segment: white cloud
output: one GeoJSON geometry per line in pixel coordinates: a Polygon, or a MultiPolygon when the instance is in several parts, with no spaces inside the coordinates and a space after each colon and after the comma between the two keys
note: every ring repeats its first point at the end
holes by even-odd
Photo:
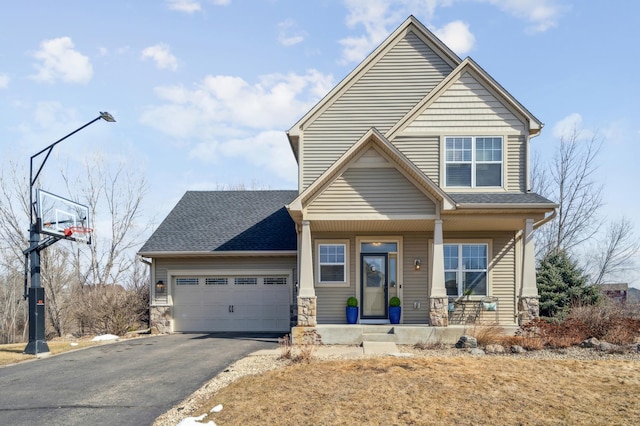
{"type": "MultiPolygon", "coordinates": [[[[406,15],[403,7],[394,11],[390,10],[391,3],[385,0],[347,0],[346,5],[349,12],[346,19],[347,27],[354,28],[359,25],[363,25],[365,29],[365,34],[357,37],[348,37],[338,41],[344,46],[342,63],[350,63],[360,61],[388,36],[392,25],[397,25],[402,20],[402,15],[406,15]]],[[[397,4],[404,5],[404,1],[397,4]]]]}
{"type": "Polygon", "coordinates": [[[201,6],[199,2],[194,0],[167,0],[167,5],[170,10],[174,10],[187,13],[192,13],[197,12],[201,10],[201,6]]]}
{"type": "Polygon", "coordinates": [[[54,39],[46,40],[41,43],[40,48],[33,56],[42,62],[35,65],[38,73],[30,77],[38,81],[52,83],[57,80],[61,80],[68,83],[78,83],[85,84],[89,82],[92,77],[93,69],[88,57],[83,55],[74,49],[74,45],[70,37],[61,37],[54,39]]]}
{"type": "Polygon", "coordinates": [[[573,113],[562,119],[555,124],[553,128],[553,133],[554,137],[558,139],[565,138],[565,139],[571,136],[575,132],[582,129],[582,116],[578,113],[573,113]]]}
{"type": "MultiPolygon", "coordinates": [[[[432,27],[439,27],[432,22],[439,8],[448,7],[457,2],[462,4],[462,0],[396,0],[392,2],[385,0],[345,0],[345,4],[348,11],[346,23],[349,28],[356,28],[361,24],[364,28],[364,34],[345,38],[339,41],[343,48],[342,63],[351,63],[360,61],[389,35],[391,31],[401,23],[410,14],[416,15],[425,25],[432,27]]],[[[568,10],[567,6],[562,4],[560,0],[470,0],[476,2],[489,4],[517,18],[529,22],[527,30],[531,32],[543,32],[557,25],[559,17],[568,10]]],[[[469,30],[468,26],[459,21],[455,21],[441,28],[440,32],[447,32],[441,38],[455,51],[459,53],[470,50],[473,46],[475,39],[469,30]],[[445,41],[446,36],[451,40],[445,41]]]]}
{"type": "Polygon", "coordinates": [[[167,86],[155,88],[156,94],[165,103],[148,107],[141,117],[142,122],[170,136],[183,145],[189,145],[197,141],[189,156],[209,163],[232,157],[240,157],[254,165],[264,167],[283,178],[295,181],[296,166],[283,130],[296,121],[334,86],[333,76],[322,74],[315,70],[310,70],[303,74],[273,74],[260,77],[258,83],[252,84],[236,76],[206,76],[197,87],[190,89],[180,86],[167,86]]]}
{"type": "Polygon", "coordinates": [[[305,33],[297,28],[297,26],[293,20],[289,19],[278,23],[279,33],[278,40],[281,44],[285,46],[289,46],[297,44],[303,41],[305,37],[305,33]]]}
{"type": "MultiPolygon", "coordinates": [[[[170,10],[174,10],[191,14],[202,10],[202,6],[200,2],[196,0],[166,0],[167,5],[170,10]]],[[[230,4],[230,0],[209,0],[209,3],[213,4],[217,6],[225,6],[230,4]]]]}
{"type": "Polygon", "coordinates": [[[0,73],[0,89],[3,89],[8,87],[10,79],[8,75],[0,73]]]}
{"type": "Polygon", "coordinates": [[[220,157],[231,158],[241,158],[253,165],[267,170],[279,177],[289,182],[297,182],[297,165],[288,143],[285,133],[281,131],[269,130],[247,138],[235,139],[230,139],[221,143],[210,141],[200,143],[189,153],[190,157],[209,162],[216,162],[220,157]]]}
{"type": "Polygon", "coordinates": [[[310,69],[305,75],[291,74],[273,74],[260,77],[259,82],[252,85],[239,77],[229,76],[206,76],[196,89],[190,90],[180,86],[167,86],[155,88],[157,96],[168,103],[162,106],[150,107],[143,116],[143,121],[177,137],[185,137],[199,134],[198,124],[205,127],[226,125],[230,128],[243,128],[262,129],[283,128],[292,124],[334,86],[333,78],[310,69]],[[176,127],[174,118],[169,124],[163,119],[156,119],[157,114],[163,116],[169,112],[179,117],[182,123],[176,127]]]}
{"type": "Polygon", "coordinates": [[[518,18],[530,22],[528,30],[534,32],[543,32],[556,26],[561,15],[568,10],[568,6],[564,5],[557,0],[475,0],[489,3],[510,14],[518,18]]]}
{"type": "Polygon", "coordinates": [[[462,57],[469,52],[475,45],[475,36],[470,32],[468,24],[461,21],[454,21],[445,25],[444,27],[434,30],[435,35],[442,41],[452,50],[462,57]]]}
{"type": "Polygon", "coordinates": [[[178,67],[178,62],[176,57],[172,54],[169,46],[163,43],[148,47],[143,50],[141,56],[143,60],[149,58],[155,61],[156,65],[159,69],[168,69],[172,71],[176,71],[178,67]]]}

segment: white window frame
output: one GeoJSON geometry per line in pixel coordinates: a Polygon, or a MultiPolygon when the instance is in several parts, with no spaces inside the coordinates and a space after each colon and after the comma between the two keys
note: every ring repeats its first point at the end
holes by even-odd
{"type": "Polygon", "coordinates": [[[471,294],[469,298],[480,298],[488,296],[491,294],[491,274],[490,274],[492,258],[490,242],[481,241],[449,241],[445,240],[443,244],[443,251],[445,246],[455,245],[458,249],[458,264],[456,269],[447,269],[445,263],[444,267],[445,277],[447,272],[457,272],[457,296],[448,295],[448,297],[459,297],[464,296],[463,281],[463,274],[466,272],[484,272],[486,275],[486,285],[485,294],[471,294]],[[486,268],[480,269],[465,269],[463,264],[462,247],[464,246],[484,246],[486,250],[486,268]]]}
{"type": "Polygon", "coordinates": [[[496,135],[479,135],[471,136],[467,135],[465,136],[444,136],[443,150],[444,166],[444,186],[450,188],[500,188],[504,187],[505,175],[504,165],[505,163],[505,137],[496,135]],[[477,139],[483,139],[486,138],[493,138],[500,139],[501,143],[501,157],[500,161],[491,160],[487,161],[481,161],[477,160],[476,155],[477,139]],[[471,160],[447,160],[447,140],[456,138],[471,139],[471,160]],[[495,186],[477,186],[476,180],[477,172],[477,164],[500,164],[500,184],[495,186]],[[471,178],[469,186],[459,186],[461,185],[449,186],[447,183],[447,172],[449,164],[469,164],[471,167],[471,178]]]}
{"type": "Polygon", "coordinates": [[[316,286],[329,287],[349,287],[349,265],[350,255],[349,240],[316,240],[315,245],[315,267],[316,271],[315,278],[316,276],[315,284],[316,286]],[[320,258],[320,246],[342,246],[344,249],[344,263],[321,263],[320,258]],[[321,275],[321,265],[344,265],[343,276],[343,280],[339,281],[323,281],[321,275]]]}

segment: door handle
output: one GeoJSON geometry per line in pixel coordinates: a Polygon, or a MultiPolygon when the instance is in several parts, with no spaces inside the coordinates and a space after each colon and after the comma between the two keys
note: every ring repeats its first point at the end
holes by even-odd
{"type": "Polygon", "coordinates": [[[233,313],[233,305],[229,305],[228,310],[229,313],[233,313]]]}

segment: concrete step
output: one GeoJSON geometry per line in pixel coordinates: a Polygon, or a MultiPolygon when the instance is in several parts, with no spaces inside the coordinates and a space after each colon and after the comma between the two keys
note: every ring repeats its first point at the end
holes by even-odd
{"type": "Polygon", "coordinates": [[[400,353],[395,343],[389,342],[372,342],[363,342],[362,345],[364,354],[395,354],[400,353]]]}
{"type": "Polygon", "coordinates": [[[366,342],[390,342],[394,343],[397,341],[395,334],[383,333],[362,333],[362,339],[363,343],[366,342]]]}
{"type": "Polygon", "coordinates": [[[393,326],[384,324],[385,325],[363,325],[362,330],[363,334],[393,334],[394,332],[394,328],[393,326]]]}

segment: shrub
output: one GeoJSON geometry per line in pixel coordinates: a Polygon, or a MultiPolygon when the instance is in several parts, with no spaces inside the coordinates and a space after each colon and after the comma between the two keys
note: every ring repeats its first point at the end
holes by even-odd
{"type": "Polygon", "coordinates": [[[352,296],[347,299],[347,306],[350,307],[356,307],[358,306],[358,302],[357,298],[356,298],[352,296]]]}
{"type": "Polygon", "coordinates": [[[505,329],[497,325],[486,325],[484,326],[473,326],[467,333],[475,338],[476,338],[478,346],[484,346],[482,347],[493,344],[498,344],[503,345],[505,340],[505,329]]]}
{"type": "Polygon", "coordinates": [[[399,307],[401,304],[401,302],[399,298],[395,296],[389,300],[389,306],[392,307],[399,307]]]}
{"type": "Polygon", "coordinates": [[[587,277],[583,272],[564,250],[554,250],[547,254],[540,262],[537,269],[537,284],[540,295],[540,315],[546,317],[564,316],[571,306],[577,304],[596,304],[600,297],[600,287],[587,285],[587,277]]]}

